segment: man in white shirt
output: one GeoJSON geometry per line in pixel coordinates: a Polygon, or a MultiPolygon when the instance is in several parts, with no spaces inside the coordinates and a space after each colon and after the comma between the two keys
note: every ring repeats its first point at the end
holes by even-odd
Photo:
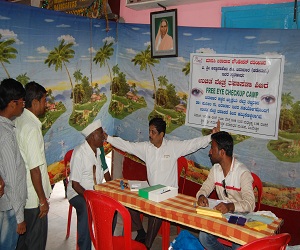
{"type": "Polygon", "coordinates": [[[70,203],[76,210],[77,216],[77,226],[78,240],[77,244],[80,249],[87,250],[91,249],[91,241],[89,232],[87,210],[85,200],[83,195],[85,190],[94,190],[94,185],[102,183],[104,178],[106,181],[110,181],[111,177],[108,169],[102,162],[100,157],[101,153],[100,147],[103,147],[103,142],[104,138],[100,120],[96,120],[81,131],[85,137],[85,141],[74,149],[70,163],[70,174],[67,192],[67,196],[70,203]]]}
{"type": "MultiPolygon", "coordinates": [[[[253,181],[251,173],[244,164],[233,157],[233,139],[231,135],[225,131],[221,131],[212,135],[211,138],[212,139],[211,148],[209,152],[209,156],[213,165],[207,178],[200,189],[196,194],[196,198],[199,206],[208,206],[208,200],[207,198],[214,189],[215,189],[220,200],[226,200],[226,202],[219,203],[215,208],[216,209],[224,214],[230,212],[252,212],[255,208],[255,198],[252,185],[253,181]]],[[[205,249],[236,249],[241,246],[234,243],[231,248],[230,248],[218,242],[218,237],[200,230],[199,239],[205,249]]]]}
{"type": "MultiPolygon", "coordinates": [[[[150,142],[129,142],[117,137],[112,137],[105,134],[106,141],[113,145],[113,146],[138,157],[146,163],[147,175],[150,186],[158,184],[175,187],[178,187],[178,180],[177,159],[180,157],[194,152],[201,148],[207,147],[211,140],[211,135],[188,140],[179,141],[175,140],[168,140],[164,138],[166,127],[166,122],[161,118],[152,118],[149,123],[149,138],[150,142]]],[[[136,240],[145,243],[146,247],[150,249],[162,223],[161,219],[154,217],[149,217],[147,235],[145,232],[142,225],[138,211],[129,209],[132,219],[132,231],[137,230],[138,234],[136,240]]],[[[213,132],[219,131],[219,121],[217,128],[213,128],[213,132]]]]}
{"type": "Polygon", "coordinates": [[[29,82],[25,87],[26,94],[25,97],[25,108],[21,116],[15,120],[16,130],[16,135],[21,154],[25,163],[27,174],[27,198],[24,212],[27,229],[26,233],[20,236],[18,242],[17,249],[40,249],[42,250],[46,248],[48,225],[48,214],[49,208],[48,199],[50,198],[51,188],[47,168],[47,164],[45,156],[44,140],[42,133],[42,125],[38,117],[44,115],[46,108],[46,88],[35,82],[29,82]]]}

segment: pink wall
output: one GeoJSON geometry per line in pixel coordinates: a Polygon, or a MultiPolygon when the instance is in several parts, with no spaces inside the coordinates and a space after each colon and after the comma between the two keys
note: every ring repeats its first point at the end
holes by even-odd
{"type": "MultiPolygon", "coordinates": [[[[203,27],[220,27],[221,23],[221,8],[227,6],[239,6],[243,5],[264,4],[282,3],[289,2],[293,2],[293,0],[224,0],[220,1],[216,0],[212,0],[209,2],[205,2],[193,4],[184,5],[169,7],[167,9],[177,8],[178,12],[178,26],[203,27]]],[[[150,12],[163,10],[162,8],[150,9],[137,11],[129,8],[125,6],[127,0],[120,0],[120,16],[124,19],[126,23],[131,23],[150,24],[150,12]]]]}

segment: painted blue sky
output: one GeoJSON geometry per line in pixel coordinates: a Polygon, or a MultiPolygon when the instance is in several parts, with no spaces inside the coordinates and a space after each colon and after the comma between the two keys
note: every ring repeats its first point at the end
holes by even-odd
{"type": "MultiPolygon", "coordinates": [[[[112,57],[109,63],[111,67],[117,63],[128,79],[132,79],[144,82],[143,87],[152,88],[150,72],[140,72],[139,67],[133,67],[131,60],[138,52],[145,50],[150,43],[150,25],[126,24],[109,23],[109,32],[105,32],[106,24],[104,20],[92,19],[31,7],[1,2],[0,17],[0,31],[2,39],[14,38],[16,42],[15,47],[18,51],[17,59],[12,59],[10,64],[5,65],[12,77],[25,73],[33,80],[40,81],[47,87],[56,86],[59,82],[62,89],[63,84],[68,84],[68,79],[65,70],[55,72],[54,67],[49,68],[44,62],[50,51],[57,47],[62,39],[74,43],[75,56],[67,66],[71,74],[77,69],[94,81],[100,80],[107,82],[108,71],[106,67],[100,68],[91,61],[95,54],[105,41],[114,42],[116,60],[112,57]],[[31,12],[30,16],[27,11],[31,12]]],[[[298,66],[300,46],[300,32],[295,30],[270,30],[248,29],[226,29],[178,27],[178,40],[179,48],[178,57],[166,58],[161,59],[161,63],[153,69],[155,76],[166,75],[170,82],[177,86],[177,90],[187,91],[188,79],[181,71],[184,66],[189,60],[189,54],[197,52],[219,54],[281,54],[285,56],[284,82],[283,91],[292,91],[295,96],[300,97],[299,88],[295,88],[300,80],[300,70],[298,66]]],[[[6,77],[4,71],[0,68],[0,78],[6,77]]]]}
{"type": "MultiPolygon", "coordinates": [[[[69,84],[65,69],[55,72],[53,65],[50,69],[44,62],[50,51],[59,45],[63,38],[65,41],[74,43],[75,56],[67,65],[68,69],[72,75],[75,70],[80,69],[82,73],[91,79],[91,75],[90,64],[93,68],[93,77],[100,78],[106,71],[105,67],[100,70],[100,66],[90,62],[95,55],[95,52],[103,45],[105,41],[114,43],[114,48],[116,48],[116,42],[114,37],[116,33],[116,27],[115,23],[111,23],[109,32],[105,32],[106,24],[103,20],[89,19],[77,16],[69,15],[62,13],[15,4],[1,3],[0,14],[0,31],[2,39],[13,38],[17,41],[13,46],[18,50],[17,58],[10,60],[10,64],[5,65],[11,76],[15,77],[26,72],[29,77],[33,80],[43,83],[44,86],[49,87],[56,86],[59,82],[62,89],[67,87],[63,84],[69,84]]],[[[6,77],[4,70],[0,69],[0,78],[6,77]]]]}

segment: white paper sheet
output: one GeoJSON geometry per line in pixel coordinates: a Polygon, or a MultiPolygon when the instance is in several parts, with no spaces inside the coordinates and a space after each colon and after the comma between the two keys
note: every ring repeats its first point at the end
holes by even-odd
{"type": "Polygon", "coordinates": [[[209,208],[211,208],[212,209],[220,203],[223,202],[223,203],[227,203],[227,201],[226,200],[222,200],[212,199],[208,198],[209,208]]]}
{"type": "Polygon", "coordinates": [[[147,181],[142,181],[132,180],[128,180],[128,183],[131,191],[137,191],[141,188],[149,187],[149,185],[147,181]]]}

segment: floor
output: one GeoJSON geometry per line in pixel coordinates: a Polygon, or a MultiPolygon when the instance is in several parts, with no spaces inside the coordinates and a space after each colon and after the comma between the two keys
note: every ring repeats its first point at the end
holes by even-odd
{"type": "MultiPolygon", "coordinates": [[[[65,194],[63,182],[62,181],[55,184],[50,200],[50,208],[48,218],[48,236],[46,250],[55,250],[59,249],[70,250],[76,250],[76,212],[73,208],[72,216],[70,237],[66,240],[66,234],[68,213],[69,205],[68,201],[65,197],[65,194]]],[[[152,246],[151,250],[160,250],[162,241],[161,236],[157,236],[152,246]]],[[[117,235],[121,235],[122,227],[121,220],[118,221],[115,233],[117,235]]],[[[173,240],[176,236],[176,227],[171,225],[171,235],[170,239],[173,240]]],[[[108,166],[110,166],[110,158],[106,158],[108,166]]],[[[133,232],[133,239],[136,233],[133,232]]],[[[145,223],[146,225],[146,219],[144,219],[145,223]]]]}

